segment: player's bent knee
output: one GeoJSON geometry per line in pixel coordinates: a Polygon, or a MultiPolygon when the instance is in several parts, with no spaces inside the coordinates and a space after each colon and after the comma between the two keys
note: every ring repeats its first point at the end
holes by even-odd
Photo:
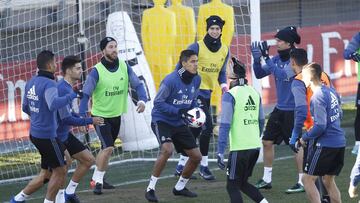
{"type": "Polygon", "coordinates": [[[335,177],[326,175],[322,177],[322,180],[324,184],[326,187],[331,185],[333,183],[334,179],[334,178],[335,177]]]}
{"type": "Polygon", "coordinates": [[[95,157],[87,150],[85,150],[81,152],[80,157],[76,157],[79,158],[76,160],[80,161],[81,164],[89,168],[94,164],[95,164],[95,157]]]}
{"type": "Polygon", "coordinates": [[[67,167],[65,166],[60,166],[62,167],[57,167],[52,169],[52,175],[59,176],[65,176],[67,172],[67,167]]]}
{"type": "Polygon", "coordinates": [[[194,152],[189,154],[189,160],[190,160],[195,163],[200,163],[201,159],[202,159],[202,155],[201,154],[198,150],[194,150],[194,152]]]}
{"type": "Polygon", "coordinates": [[[172,148],[171,143],[165,143],[163,144],[162,144],[161,148],[161,152],[160,152],[163,156],[168,157],[170,157],[172,155],[173,151],[173,146],[172,148]]]}

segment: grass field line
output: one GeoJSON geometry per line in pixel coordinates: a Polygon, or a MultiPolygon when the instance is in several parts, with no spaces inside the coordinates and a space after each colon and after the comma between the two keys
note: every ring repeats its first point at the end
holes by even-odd
{"type": "MultiPolygon", "coordinates": [[[[116,187],[124,186],[128,185],[140,183],[144,183],[149,181],[149,178],[145,178],[147,179],[142,179],[131,181],[127,181],[122,183],[116,184],[113,185],[116,187]]],[[[293,158],[295,156],[291,155],[293,156],[287,156],[279,157],[274,160],[275,161],[285,160],[293,158]]],[[[173,175],[167,175],[159,177],[159,179],[167,179],[172,178],[175,176],[173,175]]],[[[90,192],[93,190],[89,189],[85,189],[87,190],[81,190],[75,192],[77,193],[83,193],[90,192]]],[[[45,197],[34,197],[32,198],[27,199],[29,200],[35,200],[42,199],[45,197]]],[[[211,169],[214,171],[221,170],[217,167],[211,169]]],[[[217,161],[214,159],[209,159],[209,161],[217,161]]],[[[146,185],[145,184],[144,187],[144,191],[146,187],[146,185]]],[[[260,163],[259,161],[257,164],[260,163]]],[[[150,177],[150,172],[149,175],[150,177]]],[[[225,160],[226,162],[226,159],[225,160]]]]}

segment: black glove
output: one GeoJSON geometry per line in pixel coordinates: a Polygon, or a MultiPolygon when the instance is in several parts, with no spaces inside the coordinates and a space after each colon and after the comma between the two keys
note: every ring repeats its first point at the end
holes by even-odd
{"type": "Polygon", "coordinates": [[[296,144],[289,144],[290,147],[293,152],[298,153],[299,149],[301,146],[301,145],[299,141],[298,139],[295,143],[296,144]]]}
{"type": "Polygon", "coordinates": [[[270,46],[267,45],[267,41],[263,41],[261,44],[260,48],[262,55],[266,61],[266,59],[269,59],[269,52],[270,46]]]}
{"type": "Polygon", "coordinates": [[[356,62],[360,62],[360,54],[357,52],[355,52],[351,54],[351,56],[352,60],[356,62]]]}
{"type": "Polygon", "coordinates": [[[77,98],[82,99],[83,95],[82,89],[74,89],[74,91],[77,95],[77,98]]]}
{"type": "Polygon", "coordinates": [[[190,120],[194,117],[188,113],[189,109],[181,109],[180,108],[179,113],[181,117],[184,121],[187,125],[188,124],[192,122],[192,120],[190,120]]]}
{"type": "Polygon", "coordinates": [[[220,169],[223,170],[225,169],[224,156],[223,154],[219,154],[218,152],[217,157],[217,164],[220,169]]]}

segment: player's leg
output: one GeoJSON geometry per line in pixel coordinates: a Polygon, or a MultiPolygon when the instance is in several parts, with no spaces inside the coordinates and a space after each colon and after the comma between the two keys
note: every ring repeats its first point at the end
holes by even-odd
{"type": "Polygon", "coordinates": [[[51,174],[51,172],[47,169],[43,169],[43,167],[40,171],[40,173],[30,181],[24,189],[11,199],[11,203],[23,202],[32,194],[38,190],[45,184],[49,181],[51,174]]]}
{"type": "Polygon", "coordinates": [[[264,134],[262,138],[263,150],[264,167],[264,171],[262,179],[261,179],[254,185],[259,189],[271,189],[272,187],[271,183],[272,181],[272,168],[274,157],[274,144],[280,144],[282,141],[282,130],[280,120],[280,113],[278,109],[274,108],[273,112],[270,115],[269,119],[265,128],[264,134]]]}
{"type": "MultiPolygon", "coordinates": [[[[60,187],[56,196],[55,201],[57,203],[65,203],[65,189],[66,181],[66,177],[65,177],[63,182],[60,187]]],[[[64,154],[65,154],[66,167],[66,171],[68,171],[72,163],[72,159],[70,155],[68,150],[65,150],[64,154]]],[[[65,143],[63,143],[65,146],[65,148],[69,147],[65,145],[65,143]]]]}
{"type": "MultiPolygon", "coordinates": [[[[176,176],[180,176],[189,158],[185,152],[181,152],[179,161],[176,167],[176,169],[174,175],[176,176]]],[[[190,128],[190,129],[192,133],[195,138],[195,140],[199,137],[202,130],[201,126],[200,128],[190,128]]],[[[190,178],[191,179],[197,179],[197,178],[193,173],[190,178]]]]}
{"type": "Polygon", "coordinates": [[[85,175],[88,171],[91,166],[95,163],[95,159],[94,157],[90,152],[73,134],[69,133],[68,139],[66,145],[68,151],[72,158],[76,159],[78,161],[77,166],[69,183],[65,191],[65,200],[71,202],[79,202],[78,198],[75,193],[75,191],[80,181],[85,175]]]}
{"type": "Polygon", "coordinates": [[[357,186],[360,180],[360,151],[358,151],[358,154],[355,162],[351,171],[350,180],[350,182],[348,190],[349,196],[352,198],[354,198],[358,196],[357,191],[356,193],[357,186]]]}
{"type": "Polygon", "coordinates": [[[96,158],[96,165],[92,178],[95,184],[95,186],[94,191],[93,189],[94,194],[101,195],[102,193],[103,185],[103,181],[105,173],[108,167],[109,160],[111,156],[114,149],[114,145],[116,138],[117,138],[120,127],[121,117],[119,116],[120,117],[110,118],[104,118],[104,125],[100,126],[95,126],[95,129],[98,136],[101,142],[102,148],[99,152],[96,158]]]}
{"type": "Polygon", "coordinates": [[[48,183],[51,176],[52,175],[51,170],[52,167],[62,166],[65,165],[64,156],[64,147],[55,140],[47,139],[42,139],[36,138],[30,135],[30,140],[35,146],[39,152],[41,156],[41,169],[39,175],[30,181],[26,187],[18,194],[13,198],[12,198],[10,202],[24,202],[28,196],[40,189],[44,184],[48,183]]]}
{"type": "Polygon", "coordinates": [[[214,176],[209,169],[208,164],[208,154],[211,137],[213,136],[213,125],[211,112],[210,105],[210,98],[208,99],[202,97],[198,97],[201,101],[202,105],[201,109],[202,108],[206,116],[206,121],[203,127],[203,129],[199,138],[200,151],[202,155],[202,157],[200,165],[200,173],[199,171],[200,176],[204,178],[206,180],[214,180],[215,178],[214,176]]]}
{"type": "Polygon", "coordinates": [[[323,182],[326,189],[330,197],[330,202],[334,203],[338,203],[341,202],[341,196],[335,182],[335,176],[339,175],[343,167],[344,163],[344,159],[345,147],[341,148],[328,148],[324,147],[323,151],[320,155],[320,159],[321,159],[319,164],[321,164],[324,176],[323,178],[323,182]]]}
{"type": "MultiPolygon", "coordinates": [[[[295,166],[296,166],[298,174],[298,180],[292,187],[288,188],[285,192],[288,194],[303,192],[305,192],[304,187],[302,182],[303,170],[303,150],[304,149],[300,148],[298,153],[294,153],[295,166]]],[[[292,132],[294,124],[294,111],[282,111],[282,126],[283,138],[284,142],[288,145],[292,132]]]]}
{"type": "Polygon", "coordinates": [[[56,195],[63,184],[64,184],[64,180],[66,177],[67,168],[66,163],[64,158],[65,154],[65,146],[57,139],[50,139],[51,143],[46,152],[45,160],[48,166],[52,171],[52,173],[49,181],[45,198],[44,202],[51,202],[55,200],[56,195]]]}
{"type": "Polygon", "coordinates": [[[307,174],[306,175],[305,173],[302,179],[305,189],[305,191],[310,202],[313,203],[321,203],[319,191],[317,189],[315,185],[315,181],[319,177],[307,174]]]}
{"type": "Polygon", "coordinates": [[[258,188],[248,182],[248,178],[251,177],[251,176],[259,155],[259,150],[255,149],[250,150],[242,151],[241,151],[237,153],[236,162],[237,165],[235,170],[235,174],[237,174],[237,178],[239,179],[239,186],[241,191],[249,197],[255,202],[267,203],[267,201],[260,192],[258,188]]]}
{"type": "Polygon", "coordinates": [[[187,126],[177,127],[174,133],[173,140],[174,145],[178,153],[179,152],[183,151],[188,155],[189,159],[185,166],[181,176],[180,177],[173,190],[173,194],[176,195],[180,195],[188,197],[197,197],[197,194],[190,191],[185,187],[191,176],[196,169],[201,160],[201,154],[199,148],[197,147],[195,139],[190,130],[187,126]]]}
{"type": "Polygon", "coordinates": [[[146,190],[145,197],[148,201],[153,202],[158,202],[158,200],[155,194],[155,187],[158,179],[163,169],[165,168],[168,158],[172,155],[174,148],[171,137],[172,130],[171,126],[165,123],[161,122],[157,122],[151,124],[152,129],[160,145],[160,152],[156,161],[153,168],[152,175],[151,175],[149,183],[146,190]]]}
{"type": "Polygon", "coordinates": [[[360,82],[358,85],[356,100],[355,103],[357,109],[356,114],[354,125],[355,137],[355,145],[352,151],[353,154],[357,155],[358,149],[359,151],[360,139],[360,82]]]}
{"type": "Polygon", "coordinates": [[[326,189],[327,190],[330,197],[330,202],[333,203],[341,203],[341,195],[339,190],[335,182],[335,176],[333,175],[326,175],[322,177],[323,181],[323,182],[326,189]]]}

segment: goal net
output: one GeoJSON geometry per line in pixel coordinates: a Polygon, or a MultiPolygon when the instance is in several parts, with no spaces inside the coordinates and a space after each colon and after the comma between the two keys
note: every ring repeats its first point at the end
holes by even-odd
{"type": "MultiPolygon", "coordinates": [[[[99,43],[104,36],[112,36],[118,41],[119,57],[129,63],[139,78],[144,83],[149,101],[143,114],[135,113],[137,97],[135,91],[129,91],[129,112],[122,116],[122,122],[118,140],[110,164],[120,164],[129,169],[142,168],[147,171],[132,176],[139,179],[148,177],[151,170],[150,165],[144,162],[155,160],[158,154],[158,143],[150,128],[152,106],[156,92],[161,80],[174,68],[181,50],[186,48],[189,44],[201,39],[206,33],[205,18],[211,15],[219,15],[226,20],[222,38],[223,42],[230,46],[231,55],[236,56],[249,67],[251,62],[249,50],[250,40],[250,0],[211,0],[211,8],[204,6],[207,1],[191,0],[155,0],[160,4],[154,6],[153,1],[141,0],[128,1],[124,0],[35,0],[31,1],[21,0],[0,0],[0,49],[1,53],[0,66],[0,183],[19,181],[28,179],[39,172],[40,155],[29,140],[29,117],[20,110],[26,82],[37,73],[36,56],[39,52],[45,49],[51,50],[55,53],[58,66],[66,55],[76,55],[81,56],[85,74],[82,83],[93,66],[100,61],[101,55],[99,43]]],[[[76,136],[87,145],[94,155],[100,150],[100,143],[94,130],[90,128],[89,134],[83,135],[75,130],[76,136]]],[[[213,123],[218,123],[218,114],[221,110],[220,101],[221,93],[219,85],[213,93],[212,101],[213,123]]],[[[215,159],[216,136],[211,141],[209,159],[215,159]]],[[[56,74],[58,79],[62,77],[60,70],[56,74]]],[[[179,157],[175,153],[171,160],[175,160],[179,157]]],[[[74,169],[76,162],[70,167],[74,169]]],[[[218,132],[215,127],[214,134],[218,132]]]]}

